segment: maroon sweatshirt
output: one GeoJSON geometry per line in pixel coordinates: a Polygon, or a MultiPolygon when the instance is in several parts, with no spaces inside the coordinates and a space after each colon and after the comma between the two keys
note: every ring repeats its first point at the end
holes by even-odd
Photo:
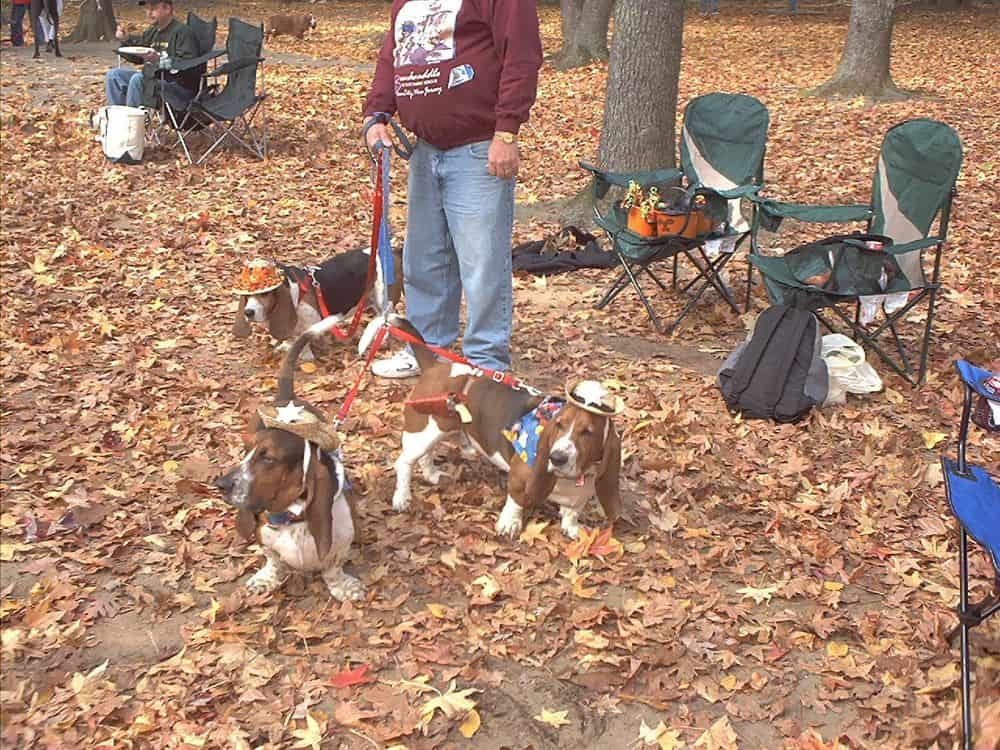
{"type": "Polygon", "coordinates": [[[535,0],[393,0],[391,22],[378,58],[373,84],[364,108],[365,119],[376,113],[398,114],[404,126],[435,147],[445,149],[492,138],[495,131],[517,132],[521,124],[527,121],[536,96],[538,72],[543,59],[535,0]]]}

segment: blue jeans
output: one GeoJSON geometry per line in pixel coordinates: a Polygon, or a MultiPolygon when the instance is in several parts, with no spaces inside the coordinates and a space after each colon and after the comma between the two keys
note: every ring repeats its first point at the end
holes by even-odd
{"type": "Polygon", "coordinates": [[[111,105],[126,105],[132,107],[142,107],[142,87],[143,77],[140,71],[126,68],[113,68],[106,73],[105,84],[107,102],[111,105]]]}
{"type": "Polygon", "coordinates": [[[487,173],[488,140],[443,150],[420,140],[409,163],[407,228],[403,256],[407,317],[429,343],[449,348],[459,336],[461,297],[465,291],[467,322],[463,338],[463,354],[476,365],[501,371],[510,370],[510,343],[513,309],[511,247],[514,206],[514,180],[498,178],[487,173]]]}
{"type": "Polygon", "coordinates": [[[700,11],[703,13],[719,13],[719,0],[700,0],[700,11]]]}
{"type": "MultiPolygon", "coordinates": [[[[10,22],[12,46],[17,47],[24,46],[25,42],[23,27],[23,21],[26,15],[30,17],[28,5],[12,5],[10,22]]],[[[40,40],[45,41],[40,22],[36,24],[35,34],[40,40]]]]}

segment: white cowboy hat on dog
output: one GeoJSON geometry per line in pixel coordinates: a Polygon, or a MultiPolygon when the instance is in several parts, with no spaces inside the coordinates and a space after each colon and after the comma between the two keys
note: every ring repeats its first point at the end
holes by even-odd
{"type": "Polygon", "coordinates": [[[624,400],[619,396],[610,392],[602,383],[592,380],[585,380],[577,383],[571,387],[567,385],[566,391],[569,402],[586,411],[599,415],[608,417],[617,415],[623,412],[625,407],[624,400]]]}
{"type": "Polygon", "coordinates": [[[287,431],[315,444],[324,452],[337,450],[340,441],[334,426],[330,423],[322,420],[317,415],[300,405],[291,403],[279,407],[267,406],[258,409],[258,414],[265,427],[287,431]]]}

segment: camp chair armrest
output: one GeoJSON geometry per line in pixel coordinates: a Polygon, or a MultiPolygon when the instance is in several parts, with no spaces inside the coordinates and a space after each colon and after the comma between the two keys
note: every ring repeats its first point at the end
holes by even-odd
{"type": "Polygon", "coordinates": [[[943,242],[942,238],[934,236],[925,238],[906,243],[896,245],[896,244],[884,248],[886,252],[893,254],[903,254],[933,246],[943,242]]]}
{"type": "Polygon", "coordinates": [[[180,72],[189,70],[205,64],[225,54],[225,49],[218,49],[197,57],[174,60],[171,64],[170,70],[180,72]]]}
{"type": "Polygon", "coordinates": [[[643,186],[660,184],[675,181],[683,175],[682,170],[675,168],[633,173],[619,173],[604,171],[584,161],[577,162],[580,167],[592,173],[596,179],[607,184],[627,188],[630,182],[634,181],[643,186]]]}
{"type": "Polygon", "coordinates": [[[705,192],[710,191],[724,198],[729,199],[748,198],[752,200],[758,191],[762,189],[762,185],[752,184],[748,184],[729,189],[719,189],[706,186],[701,186],[698,188],[699,192],[705,192]]]}
{"type": "Polygon", "coordinates": [[[233,72],[264,62],[265,58],[261,57],[250,57],[236,60],[232,60],[225,63],[214,70],[204,74],[204,77],[217,77],[223,75],[227,75],[233,72]]]}
{"type": "Polygon", "coordinates": [[[748,196],[767,216],[778,219],[790,218],[805,222],[822,223],[837,223],[868,220],[874,214],[870,205],[863,204],[843,205],[822,205],[780,202],[752,194],[748,196]]]}

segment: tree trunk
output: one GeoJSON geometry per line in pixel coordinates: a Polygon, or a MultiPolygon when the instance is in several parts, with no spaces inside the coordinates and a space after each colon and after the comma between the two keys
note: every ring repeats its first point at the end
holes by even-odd
{"type": "Polygon", "coordinates": [[[890,69],[891,44],[895,0],[852,0],[847,36],[838,68],[832,79],[812,91],[814,96],[851,98],[861,96],[877,101],[894,101],[907,98],[907,94],[896,87],[892,80],[890,69]]]}
{"type": "Polygon", "coordinates": [[[672,167],[675,163],[675,130],[684,15],[684,0],[624,0],[618,3],[615,13],[615,34],[610,57],[604,120],[599,150],[599,164],[606,170],[627,172],[672,167]]]}
{"type": "Polygon", "coordinates": [[[609,56],[607,41],[611,11],[615,0],[561,0],[563,49],[552,60],[557,68],[562,69],[581,66],[596,60],[607,60],[609,56]]]}
{"type": "Polygon", "coordinates": [[[77,25],[73,31],[65,40],[72,42],[99,41],[115,40],[116,23],[112,0],[82,0],[80,7],[80,13],[77,25]]]}

